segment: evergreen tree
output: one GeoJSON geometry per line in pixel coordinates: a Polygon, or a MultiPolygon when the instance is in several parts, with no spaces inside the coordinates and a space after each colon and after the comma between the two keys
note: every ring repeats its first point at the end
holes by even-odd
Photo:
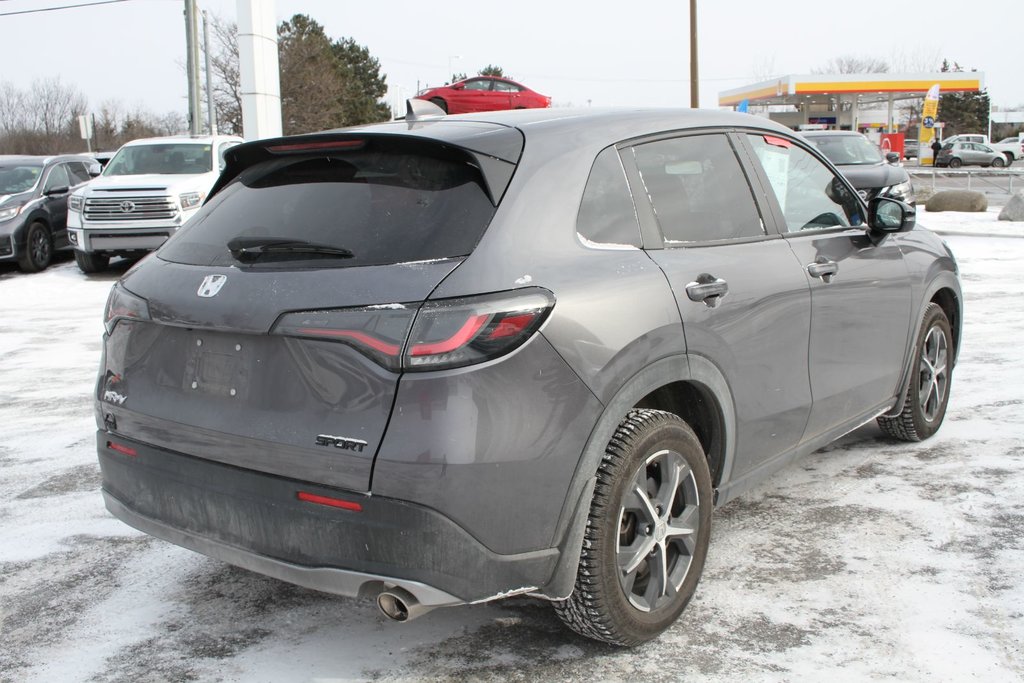
{"type": "Polygon", "coordinates": [[[489,64],[478,72],[479,76],[489,76],[510,78],[504,74],[502,67],[489,64]]]}
{"type": "MultiPolygon", "coordinates": [[[[987,133],[990,114],[990,100],[986,91],[979,92],[957,92],[941,94],[938,111],[938,119],[944,123],[943,137],[963,133],[987,133]]],[[[948,60],[943,60],[941,72],[964,72],[963,68],[955,61],[951,66],[948,60]]]]}
{"type": "Polygon", "coordinates": [[[340,125],[349,126],[388,120],[391,116],[390,106],[380,101],[387,93],[386,76],[380,75],[380,65],[378,60],[370,55],[368,48],[358,44],[351,38],[344,38],[335,41],[332,45],[333,55],[345,73],[346,86],[342,104],[342,121],[340,125]]]}

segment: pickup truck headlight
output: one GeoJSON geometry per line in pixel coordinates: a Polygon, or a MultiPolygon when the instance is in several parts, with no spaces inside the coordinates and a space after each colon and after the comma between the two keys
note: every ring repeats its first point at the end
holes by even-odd
{"type": "Polygon", "coordinates": [[[200,206],[205,196],[203,193],[197,192],[188,192],[180,195],[180,202],[183,210],[187,210],[200,206]]]}
{"type": "Polygon", "coordinates": [[[0,209],[0,222],[6,221],[12,219],[20,213],[22,206],[15,206],[7,208],[0,209]]]}
{"type": "Polygon", "coordinates": [[[885,196],[907,202],[912,198],[913,190],[911,182],[908,179],[907,181],[894,185],[890,187],[882,193],[885,196]]]}
{"type": "Polygon", "coordinates": [[[70,197],[68,201],[68,211],[81,212],[83,205],[83,196],[75,194],[70,197]]]}

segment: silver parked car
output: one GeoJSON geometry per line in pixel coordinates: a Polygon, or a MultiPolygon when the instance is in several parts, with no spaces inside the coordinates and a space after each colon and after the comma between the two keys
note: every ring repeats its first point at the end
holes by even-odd
{"type": "Polygon", "coordinates": [[[962,297],[955,259],[934,233],[916,228],[913,207],[888,197],[864,200],[814,146],[780,125],[749,115],[695,110],[611,111],[545,109],[456,116],[420,114],[399,122],[243,144],[226,152],[226,167],[198,215],[114,286],[106,308],[104,352],[96,393],[97,443],[107,509],[137,529],[238,566],[330,593],[373,598],[392,619],[407,620],[431,608],[527,594],[550,601],[567,625],[588,637],[633,646],[657,636],[678,618],[697,588],[711,540],[712,512],[783,466],[873,419],[895,439],[926,439],[942,424],[960,338],[962,297]]]}
{"type": "Polygon", "coordinates": [[[1007,162],[1004,155],[988,146],[977,142],[954,142],[945,144],[939,152],[934,164],[936,166],[943,167],[958,168],[964,165],[979,165],[985,167],[991,166],[997,168],[1004,167],[1007,162]]]}

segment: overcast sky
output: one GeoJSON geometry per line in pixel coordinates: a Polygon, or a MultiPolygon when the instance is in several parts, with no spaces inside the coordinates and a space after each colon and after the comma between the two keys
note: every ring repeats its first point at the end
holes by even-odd
{"type": "MultiPolygon", "coordinates": [[[[473,74],[489,63],[502,66],[507,74],[555,100],[555,106],[689,106],[689,4],[684,0],[558,2],[533,0],[499,3],[460,0],[420,1],[275,0],[278,20],[302,12],[321,23],[331,37],[352,37],[378,58],[395,96],[410,97],[419,86],[442,84],[451,70],[473,74]]],[[[909,3],[875,0],[827,3],[792,0],[698,0],[700,106],[716,108],[718,92],[779,75],[810,72],[837,57],[851,55],[883,59],[897,72],[937,71],[943,57],[984,73],[993,105],[1024,109],[1024,81],[1019,40],[1024,30],[1024,0],[937,0],[909,3]],[[1014,27],[1011,39],[1001,27],[1014,27]]],[[[26,89],[37,79],[57,76],[82,90],[93,108],[110,99],[158,113],[187,110],[184,68],[183,0],[129,0],[115,4],[18,15],[8,13],[96,0],[0,0],[0,79],[26,89]]],[[[200,0],[200,8],[234,21],[237,0],[200,0]]]]}

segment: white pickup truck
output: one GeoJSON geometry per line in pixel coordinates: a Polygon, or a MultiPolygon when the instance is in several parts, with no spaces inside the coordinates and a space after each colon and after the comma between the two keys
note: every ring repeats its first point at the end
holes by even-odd
{"type": "Polygon", "coordinates": [[[990,142],[988,136],[984,134],[958,134],[946,138],[942,140],[943,144],[958,142],[970,142],[983,144],[1002,154],[1006,157],[1008,166],[1017,160],[1024,158],[1024,142],[1018,137],[1007,138],[997,143],[990,142]]]}
{"type": "Polygon", "coordinates": [[[100,176],[72,194],[68,204],[68,233],[78,267],[86,274],[104,270],[113,256],[134,257],[156,249],[198,210],[219,175],[225,150],[242,142],[242,138],[231,136],[142,138],[125,144],[109,162],[100,176]]]}

